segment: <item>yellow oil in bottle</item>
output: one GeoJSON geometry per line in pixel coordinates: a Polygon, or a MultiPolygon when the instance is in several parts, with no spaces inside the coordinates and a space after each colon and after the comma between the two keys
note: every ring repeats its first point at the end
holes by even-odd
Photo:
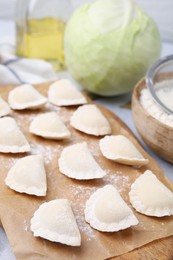
{"type": "Polygon", "coordinates": [[[61,70],[65,68],[63,43],[64,35],[65,23],[60,19],[47,17],[43,19],[31,19],[27,20],[26,24],[26,28],[25,32],[21,31],[20,27],[17,27],[17,55],[26,57],[31,58],[38,58],[47,60],[51,62],[56,70],[61,70]]]}

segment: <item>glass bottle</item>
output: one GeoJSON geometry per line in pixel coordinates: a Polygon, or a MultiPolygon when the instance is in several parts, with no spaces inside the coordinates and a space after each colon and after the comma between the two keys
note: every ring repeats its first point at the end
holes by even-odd
{"type": "Polygon", "coordinates": [[[70,16],[72,12],[72,6],[69,0],[17,0],[16,21],[16,55],[31,58],[38,58],[47,60],[51,62],[56,70],[62,70],[65,68],[64,55],[63,42],[65,25],[70,16]]]}

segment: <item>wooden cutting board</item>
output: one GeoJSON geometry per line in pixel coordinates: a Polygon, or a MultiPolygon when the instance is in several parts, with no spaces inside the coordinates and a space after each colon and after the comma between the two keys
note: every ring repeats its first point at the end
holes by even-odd
{"type": "MultiPolygon", "coordinates": [[[[113,255],[117,245],[123,252],[123,247],[129,246],[129,251],[131,247],[130,231],[121,231],[116,234],[104,234],[97,231],[94,240],[91,236],[90,240],[84,241],[82,246],[78,249],[67,247],[41,239],[34,238],[27,225],[26,231],[21,229],[21,220],[25,215],[26,219],[25,224],[27,223],[33,213],[33,209],[37,207],[40,203],[39,199],[31,197],[27,195],[22,195],[8,189],[3,183],[3,178],[6,176],[8,165],[1,174],[2,182],[0,195],[0,216],[4,227],[10,242],[16,255],[18,260],[30,259],[36,250],[41,255],[42,247],[44,253],[49,255],[44,259],[56,260],[58,256],[58,249],[62,255],[68,251],[67,258],[59,257],[59,259],[70,259],[73,253],[73,259],[84,259],[99,260],[107,258],[113,259],[132,260],[155,260],[153,259],[166,260],[173,259],[173,236],[151,242],[150,236],[146,241],[150,242],[143,246],[138,245],[138,249],[132,251],[121,255],[116,257],[108,257],[108,255],[113,255]],[[25,234],[29,249],[23,246],[23,241],[25,241],[25,234]],[[86,257],[85,250],[91,251],[86,257]],[[29,205],[32,209],[31,211],[25,205],[29,205]],[[17,211],[18,206],[20,209],[20,216],[17,211]],[[46,246],[49,252],[44,251],[46,246]],[[52,249],[53,255],[49,256],[52,249]],[[7,200],[4,204],[1,200],[7,200]],[[103,254],[100,253],[104,247],[103,254]],[[10,211],[14,206],[14,211],[10,211]],[[123,246],[121,241],[123,237],[123,246]],[[7,213],[11,214],[10,218],[7,213]],[[4,211],[2,215],[2,207],[4,211]],[[15,209],[17,213],[15,215],[15,209]]],[[[75,141],[86,141],[95,152],[96,160],[98,160],[102,168],[108,169],[108,175],[106,180],[101,183],[97,181],[85,181],[82,185],[82,189],[89,190],[93,185],[99,187],[108,182],[115,181],[115,177],[114,173],[116,172],[125,177],[132,176],[135,178],[135,174],[139,175],[146,169],[154,170],[165,184],[172,188],[172,184],[167,180],[157,164],[143,149],[127,126],[115,115],[103,107],[99,107],[108,119],[111,125],[113,134],[123,134],[129,137],[136,146],[150,161],[149,165],[141,169],[134,169],[128,166],[123,166],[110,161],[102,157],[97,147],[99,138],[90,136],[79,132],[71,128],[69,124],[69,116],[77,107],[67,108],[63,108],[59,111],[70,130],[75,141]]],[[[29,121],[41,111],[23,111],[21,112],[13,112],[12,116],[14,116],[22,129],[28,140],[32,143],[33,147],[36,143],[42,150],[41,146],[54,147],[59,145],[63,147],[69,144],[57,143],[33,136],[29,134],[27,129],[29,121]]],[[[60,178],[57,183],[56,175],[53,175],[55,170],[58,171],[57,166],[53,164],[55,158],[57,162],[57,155],[54,154],[49,166],[53,167],[52,173],[50,167],[50,173],[48,177],[48,193],[46,197],[43,201],[52,199],[64,190],[63,189],[57,193],[56,189],[60,183],[63,185],[68,185],[67,195],[73,200],[70,188],[80,186],[81,182],[77,182],[60,175],[60,178]],[[51,188],[54,190],[52,194],[51,188]]],[[[9,91],[13,87],[0,87],[0,95],[7,100],[9,91]]],[[[46,96],[49,84],[36,86],[40,92],[46,96]]],[[[5,155],[1,154],[1,168],[4,162],[2,161],[11,158],[17,159],[18,155],[5,155]]],[[[147,223],[151,219],[135,212],[136,216],[147,223]]],[[[134,233],[140,230],[134,228],[133,232],[137,239],[133,239],[137,245],[138,235],[140,239],[140,234],[134,233]]],[[[122,195],[127,199],[127,187],[122,187],[122,195]]],[[[85,239],[85,230],[90,227],[86,226],[81,236],[85,239]]],[[[84,193],[81,196],[82,203],[86,200],[84,193]]],[[[156,226],[162,231],[161,223],[156,223],[156,226]]],[[[38,256],[33,260],[43,258],[38,256]]],[[[87,191],[86,196],[90,196],[87,191]]],[[[73,206],[77,206],[76,201],[73,206]]],[[[126,184],[126,178],[124,178],[126,184]]],[[[147,228],[150,230],[150,226],[147,228]]],[[[158,237],[160,237],[158,231],[158,237]]]]}
{"type": "Polygon", "coordinates": [[[118,257],[113,258],[111,259],[122,260],[172,260],[173,258],[173,236],[166,238],[155,241],[148,244],[123,255],[118,257]]]}

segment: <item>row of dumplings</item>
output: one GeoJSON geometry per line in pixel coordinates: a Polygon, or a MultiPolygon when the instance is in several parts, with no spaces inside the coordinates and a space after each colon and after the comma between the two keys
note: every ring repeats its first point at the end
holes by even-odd
{"type": "MultiPolygon", "coordinates": [[[[56,112],[47,112],[36,116],[30,124],[29,131],[34,134],[48,139],[56,139],[56,140],[69,138],[72,134],[70,132],[56,112]]],[[[7,116],[0,119],[0,152],[9,153],[19,153],[26,152],[30,151],[30,146],[26,139],[26,138],[17,125],[16,121],[12,118],[7,116]]],[[[78,130],[82,130],[84,127],[88,129],[87,127],[92,124],[92,119],[86,126],[84,121],[79,124],[80,120],[80,116],[77,115],[80,108],[84,108],[85,111],[87,107],[79,107],[74,113],[71,118],[71,124],[75,129],[75,122],[77,121],[79,125],[78,130]]],[[[100,131],[100,128],[96,126],[92,127],[92,132],[100,131]]],[[[89,109],[92,108],[98,110],[95,105],[86,105],[89,109]]],[[[97,121],[97,114],[95,118],[97,121]]]]}
{"type": "MultiPolygon", "coordinates": [[[[96,105],[90,104],[86,104],[88,105],[83,105],[77,108],[72,115],[70,119],[70,123],[72,127],[78,130],[87,134],[95,135],[96,136],[109,134],[111,133],[111,129],[107,120],[101,112],[97,107],[96,105]]],[[[33,121],[30,126],[30,132],[43,137],[45,138],[54,139],[65,139],[70,137],[71,135],[70,131],[67,128],[56,112],[49,112],[37,116],[33,121]]]]}
{"type": "MultiPolygon", "coordinates": [[[[22,193],[22,192],[38,196],[45,196],[47,191],[46,176],[43,159],[40,155],[30,155],[22,158],[17,161],[10,170],[7,175],[5,182],[10,188],[22,193]],[[32,174],[30,174],[30,169],[32,169],[32,174]]],[[[80,143],[76,143],[68,146],[63,149],[59,157],[58,162],[59,169],[61,173],[70,178],[81,180],[90,180],[95,179],[102,178],[107,174],[100,166],[90,151],[88,146],[86,142],[82,142],[80,143]]],[[[138,153],[138,151],[134,146],[131,152],[132,157],[126,155],[121,153],[121,146],[119,145],[114,153],[114,157],[107,157],[106,151],[107,153],[113,152],[106,146],[110,143],[106,142],[104,145],[104,143],[107,137],[100,140],[100,146],[103,156],[105,152],[105,157],[120,161],[121,163],[130,164],[135,160],[139,162],[144,159],[137,158],[135,152],[138,153]],[[119,153],[116,152],[120,149],[119,153]]],[[[124,140],[129,141],[126,137],[121,135],[115,136],[109,136],[112,145],[112,139],[126,139],[124,140]]]]}
{"type": "MultiPolygon", "coordinates": [[[[122,163],[132,165],[143,165],[148,163],[148,159],[145,159],[141,153],[140,153],[129,139],[122,135],[112,136],[109,135],[102,139],[100,143],[100,147],[103,154],[106,158],[122,163]]],[[[72,127],[84,133],[97,136],[101,135],[106,135],[111,134],[111,128],[109,123],[105,116],[101,112],[96,105],[90,104],[79,106],[76,110],[75,110],[70,119],[70,123],[72,127]]],[[[29,131],[34,134],[45,138],[52,139],[63,139],[68,138],[72,135],[56,112],[48,112],[36,116],[33,120],[30,125],[29,131]]],[[[10,153],[26,152],[30,151],[30,147],[26,139],[18,127],[14,119],[10,117],[5,117],[0,119],[0,151],[5,153],[12,152],[10,153]]]]}
{"type": "MultiPolygon", "coordinates": [[[[0,97],[0,117],[8,115],[11,112],[10,108],[16,110],[33,109],[37,109],[43,107],[47,101],[47,98],[40,94],[38,90],[36,90],[33,86],[28,84],[26,84],[16,87],[10,91],[9,92],[8,99],[8,103],[0,97]]],[[[57,81],[50,85],[48,92],[48,101],[53,104],[57,106],[64,106],[79,105],[87,103],[87,99],[83,96],[81,92],[77,90],[71,82],[67,79],[62,79],[57,81]]]]}
{"type": "MultiPolygon", "coordinates": [[[[89,223],[91,227],[99,231],[106,232],[114,232],[126,229],[139,223],[139,222],[133,212],[120,195],[115,187],[111,185],[105,185],[94,192],[86,202],[84,210],[85,221],[89,223]]],[[[41,204],[35,212],[31,220],[31,230],[36,237],[41,237],[52,241],[61,243],[72,246],[81,246],[81,236],[70,202],[66,199],[57,199],[41,204]]],[[[155,175],[151,171],[147,170],[144,174],[137,178],[131,187],[129,194],[129,198],[132,205],[138,212],[150,216],[160,217],[173,215],[173,193],[157,179],[155,175]]]]}

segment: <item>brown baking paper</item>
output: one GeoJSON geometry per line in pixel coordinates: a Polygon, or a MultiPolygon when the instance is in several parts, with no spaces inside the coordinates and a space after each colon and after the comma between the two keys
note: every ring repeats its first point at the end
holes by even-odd
{"type": "MultiPolygon", "coordinates": [[[[111,184],[115,186],[130,207],[128,193],[131,185],[137,177],[147,169],[151,169],[163,183],[167,185],[172,190],[172,184],[166,180],[161,170],[151,157],[147,155],[130,131],[116,116],[104,108],[99,107],[107,117],[112,127],[112,134],[123,134],[130,138],[145,157],[149,158],[149,165],[140,168],[136,168],[129,166],[125,166],[111,161],[103,157],[100,152],[98,143],[100,138],[87,135],[73,129],[69,123],[69,119],[76,107],[68,108],[60,108],[47,104],[43,110],[31,111],[12,112],[12,116],[16,119],[19,126],[24,133],[31,145],[31,154],[42,154],[44,159],[47,175],[48,191],[45,197],[39,197],[17,193],[9,188],[4,184],[4,180],[9,170],[17,160],[28,154],[1,154],[0,159],[1,170],[0,179],[1,184],[0,195],[0,218],[17,260],[40,259],[75,259],[90,260],[104,259],[121,255],[150,242],[157,239],[173,235],[173,217],[156,218],[143,215],[138,213],[133,209],[133,211],[139,221],[138,225],[123,231],[109,233],[105,233],[94,230],[84,219],[84,210],[86,201],[95,190],[107,184],[111,184]],[[80,247],[71,247],[58,243],[54,243],[44,239],[34,237],[30,229],[30,221],[34,213],[43,202],[58,198],[67,198],[70,202],[80,230],[82,238],[82,243],[80,247]],[[59,172],[58,165],[58,159],[63,148],[74,143],[85,141],[88,143],[90,150],[102,168],[106,171],[107,175],[101,180],[81,181],[70,179],[59,172]],[[52,141],[37,137],[29,133],[28,129],[33,118],[38,114],[52,110],[57,111],[73,135],[69,141],[52,141]]],[[[47,96],[48,85],[37,86],[40,92],[47,96]]],[[[2,87],[0,90],[2,97],[7,98],[9,87],[2,87]]]]}

